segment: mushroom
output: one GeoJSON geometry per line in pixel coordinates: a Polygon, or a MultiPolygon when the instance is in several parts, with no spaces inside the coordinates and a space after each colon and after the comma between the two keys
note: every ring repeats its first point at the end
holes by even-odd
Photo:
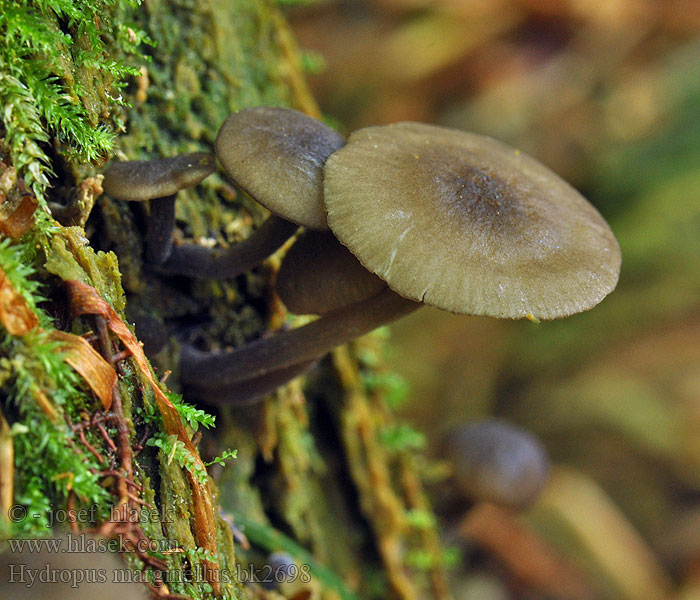
{"type": "MultiPolygon", "coordinates": [[[[309,370],[318,361],[315,359],[295,363],[284,367],[272,369],[260,375],[244,378],[236,381],[220,383],[216,378],[216,374],[211,374],[210,378],[200,381],[203,385],[197,387],[197,382],[191,383],[186,387],[186,395],[203,400],[209,400],[221,404],[234,404],[238,406],[251,405],[272,394],[275,390],[309,370]]],[[[193,355],[195,361],[202,356],[198,351],[190,346],[185,346],[181,355],[181,365],[191,364],[193,355]]]]}
{"type": "Polygon", "coordinates": [[[194,277],[211,278],[231,278],[255,266],[276,250],[302,226],[317,230],[328,230],[323,202],[323,166],[330,155],[345,144],[344,138],[323,123],[294,110],[276,107],[256,107],[241,110],[229,116],[220,129],[215,144],[216,153],[231,181],[271,212],[271,216],[250,237],[226,250],[212,250],[194,245],[177,246],[164,266],[167,271],[194,277]]]}
{"type": "Polygon", "coordinates": [[[286,254],[279,270],[275,284],[275,289],[279,297],[290,312],[300,315],[311,314],[321,315],[373,296],[386,286],[385,282],[365,269],[359,262],[330,232],[318,231],[306,231],[300,235],[286,254]]]}
{"type": "Polygon", "coordinates": [[[485,501],[516,509],[524,509],[533,502],[546,483],[550,463],[545,448],[531,433],[500,420],[488,419],[456,428],[447,434],[443,440],[443,456],[452,463],[454,482],[459,493],[472,501],[485,501]]]}
{"type": "MultiPolygon", "coordinates": [[[[353,134],[346,145],[329,156],[324,169],[324,200],[332,232],[366,268],[388,284],[373,295],[324,306],[324,294],[333,299],[334,279],[350,272],[347,266],[330,268],[309,251],[301,267],[289,268],[297,282],[306,276],[319,280],[305,298],[322,318],[297,329],[282,331],[228,352],[208,353],[186,346],[181,357],[184,384],[193,386],[198,395],[213,400],[228,387],[252,377],[259,381],[265,377],[319,358],[333,347],[415,310],[423,302],[451,312],[509,318],[554,319],[592,308],[617,285],[621,257],[617,241],[602,217],[578,192],[537,161],[488,137],[415,123],[363,129],[353,134]]],[[[281,290],[298,310],[299,294],[290,297],[290,285],[283,280],[281,290]]]]}
{"type": "Polygon", "coordinates": [[[189,395],[222,403],[247,404],[267,394],[303,372],[334,347],[417,308],[420,304],[403,299],[389,290],[383,281],[363,268],[354,256],[328,232],[306,231],[299,236],[284,258],[278,276],[276,286],[277,293],[290,311],[297,314],[324,314],[322,319],[297,329],[284,331],[229,352],[207,353],[185,344],[181,350],[181,383],[186,386],[189,395]],[[366,318],[368,310],[376,312],[375,318],[366,318]]]}
{"type": "Polygon", "coordinates": [[[327,312],[319,319],[298,328],[280,331],[232,350],[216,352],[204,352],[190,345],[182,345],[180,357],[180,381],[190,395],[215,402],[247,403],[302,373],[305,369],[337,346],[375,329],[419,308],[421,304],[405,299],[384,286],[380,292],[362,301],[327,312]],[[243,393],[245,382],[253,382],[254,397],[243,393]]]}
{"type": "Polygon", "coordinates": [[[323,203],[323,166],[330,155],[345,144],[345,138],[321,122],[295,110],[277,107],[256,107],[241,110],[229,116],[220,129],[215,144],[216,154],[230,179],[253,198],[273,213],[291,222],[316,230],[328,230],[323,203]]]}
{"type": "Polygon", "coordinates": [[[324,185],[328,222],[334,234],[366,267],[388,283],[399,295],[452,312],[508,318],[556,319],[592,308],[616,286],[621,262],[619,246],[607,223],[584,197],[545,166],[530,157],[488,137],[419,123],[403,123],[363,129],[352,134],[347,145],[330,157],[326,165],[324,185]]]}
{"type": "Polygon", "coordinates": [[[195,244],[182,244],[173,247],[171,243],[175,221],[174,195],[178,190],[195,185],[215,170],[212,155],[200,153],[164,159],[115,163],[108,168],[103,185],[106,192],[116,198],[126,200],[151,200],[147,239],[147,259],[169,273],[201,278],[232,278],[254,267],[284,244],[297,230],[300,225],[311,229],[328,230],[322,198],[322,169],[327,157],[345,143],[344,138],[323,123],[294,110],[276,107],[256,107],[241,110],[229,116],[220,129],[215,144],[216,154],[230,179],[273,214],[245,240],[225,250],[211,249],[195,244]]]}
{"type": "Polygon", "coordinates": [[[105,192],[115,198],[128,201],[149,201],[150,215],[148,221],[146,240],[146,256],[148,261],[157,264],[164,262],[170,253],[172,245],[172,234],[175,222],[175,198],[178,191],[198,184],[215,170],[214,156],[204,151],[170,158],[162,158],[144,161],[128,161],[112,163],[105,172],[102,185],[105,192]]]}

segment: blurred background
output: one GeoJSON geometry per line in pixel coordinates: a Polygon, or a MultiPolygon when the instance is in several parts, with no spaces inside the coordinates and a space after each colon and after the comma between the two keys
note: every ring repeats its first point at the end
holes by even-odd
{"type": "Polygon", "coordinates": [[[286,9],[304,52],[304,60],[315,95],[328,119],[346,133],[363,126],[411,119],[488,134],[532,154],[577,187],[606,217],[618,237],[624,258],[619,288],[592,311],[557,322],[538,324],[453,316],[424,308],[391,329],[391,365],[409,384],[410,393],[401,410],[405,418],[425,434],[429,452],[434,453],[444,432],[459,423],[494,414],[537,433],[554,461],[549,484],[538,503],[518,519],[530,546],[502,549],[484,534],[453,535],[465,554],[455,572],[455,595],[460,598],[499,598],[590,597],[639,599],[700,597],[700,3],[696,0],[490,0],[328,0],[286,9]],[[536,553],[552,553],[583,574],[589,593],[556,591],[517,572],[517,552],[536,553]]]}

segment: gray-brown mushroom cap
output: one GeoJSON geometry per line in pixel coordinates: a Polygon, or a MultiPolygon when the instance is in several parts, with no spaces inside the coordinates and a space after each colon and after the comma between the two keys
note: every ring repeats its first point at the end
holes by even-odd
{"type": "Polygon", "coordinates": [[[133,161],[113,162],[106,171],[102,186],[105,192],[115,198],[128,201],[143,201],[170,196],[185,188],[195,186],[216,170],[215,157],[207,152],[196,152],[190,154],[143,161],[133,161]]]}
{"type": "Polygon", "coordinates": [[[475,501],[487,501],[519,509],[525,507],[534,501],[546,483],[550,464],[546,450],[537,438],[527,431],[496,419],[487,419],[456,428],[447,434],[443,440],[442,454],[453,464],[455,482],[461,493],[475,501]]]}
{"type": "Polygon", "coordinates": [[[326,163],[324,185],[328,223],[337,238],[353,252],[364,266],[386,281],[397,294],[453,312],[509,318],[532,317],[551,320],[592,308],[614,289],[618,279],[621,257],[616,239],[599,212],[568,184],[536,160],[495,140],[474,134],[417,123],[402,123],[359,130],[326,163]]]}
{"type": "Polygon", "coordinates": [[[276,107],[256,107],[241,110],[229,116],[220,129],[215,145],[217,155],[229,177],[258,202],[274,213],[296,224],[319,230],[328,230],[323,203],[323,167],[328,157],[346,142],[342,136],[321,122],[294,110],[276,107]]]}

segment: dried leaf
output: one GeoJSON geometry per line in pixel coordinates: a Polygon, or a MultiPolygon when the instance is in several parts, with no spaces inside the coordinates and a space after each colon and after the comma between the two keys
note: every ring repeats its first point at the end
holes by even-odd
{"type": "Polygon", "coordinates": [[[0,216],[0,232],[9,237],[16,239],[31,230],[34,225],[34,214],[38,204],[33,195],[29,194],[24,194],[17,205],[8,215],[4,210],[0,216]]]}
{"type": "Polygon", "coordinates": [[[33,386],[33,395],[34,399],[40,408],[54,424],[58,419],[59,415],[55,406],[49,399],[43,390],[33,386]]]}
{"type": "Polygon", "coordinates": [[[479,503],[472,508],[460,524],[460,534],[465,538],[492,553],[519,579],[530,588],[554,597],[575,600],[590,600],[600,597],[600,593],[594,589],[588,577],[571,562],[559,554],[533,531],[515,517],[510,511],[488,503],[479,503]]]}
{"type": "Polygon", "coordinates": [[[11,335],[23,336],[39,324],[37,316],[27,304],[23,297],[14,288],[2,269],[0,267],[0,321],[11,335]]]}
{"type": "MultiPolygon", "coordinates": [[[[64,343],[66,354],[65,360],[81,375],[100,398],[105,409],[111,405],[112,393],[112,386],[116,379],[116,374],[112,368],[83,338],[56,330],[50,333],[51,337],[64,343]]],[[[38,317],[27,304],[24,298],[16,291],[0,267],[0,321],[10,334],[20,336],[24,335],[39,325],[38,317]]],[[[42,390],[36,389],[35,395],[38,405],[54,423],[58,417],[56,409],[42,390]]]]}
{"type": "Polygon", "coordinates": [[[129,351],[153,388],[158,406],[163,418],[167,434],[175,434],[196,457],[198,454],[188,435],[176,408],[163,392],[151,373],[147,360],[141,346],[127,326],[120,318],[108,303],[101,298],[93,287],[76,280],[66,282],[69,290],[71,311],[74,316],[86,314],[93,314],[102,316],[106,321],[108,326],[129,351]]]}
{"type": "Polygon", "coordinates": [[[562,467],[558,467],[552,470],[549,481],[538,502],[538,507],[548,512],[574,533],[589,557],[608,575],[608,579],[616,588],[616,597],[632,600],[644,600],[668,598],[672,583],[663,566],[653,551],[625,516],[596,482],[580,472],[562,467]]]}
{"type": "MultiPolygon", "coordinates": [[[[163,392],[153,376],[141,345],[110,305],[100,297],[94,288],[77,280],[71,280],[66,282],[70,298],[71,311],[73,315],[93,314],[102,316],[111,330],[131,353],[138,366],[153,388],[157,404],[162,416],[166,432],[171,435],[175,434],[205,471],[205,467],[187,432],[176,408],[163,392]]],[[[187,470],[186,472],[191,484],[195,522],[195,536],[198,545],[216,556],[217,548],[216,520],[209,487],[198,480],[187,470]]],[[[216,592],[219,588],[218,577],[218,567],[205,560],[207,578],[216,592]]]]}
{"type": "Polygon", "coordinates": [[[51,337],[61,342],[66,362],[80,374],[100,399],[105,410],[110,410],[113,398],[113,387],[117,379],[117,374],[113,367],[82,337],[72,334],[56,330],[51,332],[51,337]]]}

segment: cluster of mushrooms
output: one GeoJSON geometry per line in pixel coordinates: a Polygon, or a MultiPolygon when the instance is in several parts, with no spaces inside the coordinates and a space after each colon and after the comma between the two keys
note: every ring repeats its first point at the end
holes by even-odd
{"type": "Polygon", "coordinates": [[[505,318],[554,319],[592,308],[616,287],[621,259],[618,243],[604,219],[578,192],[543,165],[523,153],[484,136],[411,122],[361,129],[346,139],[319,121],[290,109],[257,106],[230,115],[219,131],[215,145],[216,155],[231,181],[272,213],[248,239],[221,251],[192,243],[173,245],[175,197],[180,189],[196,185],[215,170],[215,159],[208,152],[148,161],[114,163],[105,174],[104,189],[113,198],[151,202],[145,256],[167,273],[204,278],[231,278],[252,269],[296,234],[296,240],[283,259],[275,290],[291,313],[321,315],[317,320],[293,329],[282,330],[233,350],[205,352],[187,344],[181,347],[181,383],[188,395],[216,403],[245,403],[261,397],[302,372],[336,346],[428,304],[451,312],[505,318]]]}

